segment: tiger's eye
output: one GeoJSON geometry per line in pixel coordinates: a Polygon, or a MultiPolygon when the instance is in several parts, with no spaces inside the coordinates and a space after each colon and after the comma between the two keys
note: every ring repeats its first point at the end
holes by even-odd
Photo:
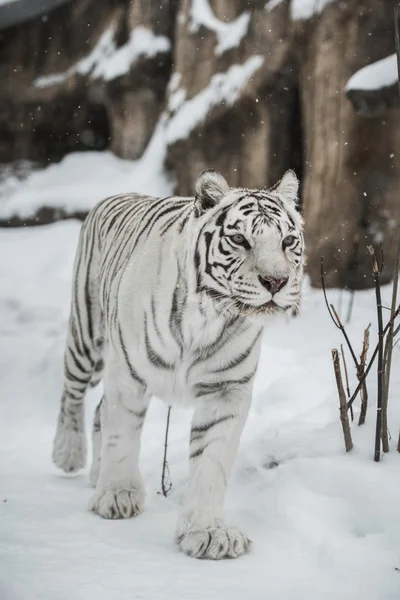
{"type": "Polygon", "coordinates": [[[246,243],[246,238],[241,234],[234,234],[231,238],[234,243],[241,245],[245,245],[246,243]]]}
{"type": "Polygon", "coordinates": [[[284,248],[286,248],[291,245],[292,245],[295,240],[295,238],[293,235],[289,235],[283,240],[282,244],[284,248]]]}

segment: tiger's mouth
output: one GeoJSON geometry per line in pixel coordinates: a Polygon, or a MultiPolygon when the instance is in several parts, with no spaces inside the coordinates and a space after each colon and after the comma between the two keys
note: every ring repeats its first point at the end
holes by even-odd
{"type": "Polygon", "coordinates": [[[271,300],[261,305],[256,306],[248,304],[239,299],[235,299],[235,306],[240,313],[245,316],[264,315],[269,315],[282,313],[286,312],[287,309],[281,307],[271,300]]]}

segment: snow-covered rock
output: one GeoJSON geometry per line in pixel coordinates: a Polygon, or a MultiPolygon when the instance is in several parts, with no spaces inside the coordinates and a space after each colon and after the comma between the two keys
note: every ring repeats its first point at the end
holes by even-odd
{"type": "Polygon", "coordinates": [[[345,87],[345,91],[354,90],[375,90],[391,86],[397,83],[398,74],[396,53],[389,56],[383,59],[368,65],[362,68],[352,75],[345,87]]]}

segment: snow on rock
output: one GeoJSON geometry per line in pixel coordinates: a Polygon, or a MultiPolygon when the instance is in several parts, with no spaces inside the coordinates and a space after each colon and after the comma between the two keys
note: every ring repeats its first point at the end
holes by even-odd
{"type": "Polygon", "coordinates": [[[374,90],[394,85],[397,81],[398,75],[396,54],[392,54],[392,55],[366,66],[354,73],[345,86],[345,91],[354,90],[374,90]]]}
{"type": "Polygon", "coordinates": [[[264,7],[264,9],[268,11],[269,12],[271,11],[279,5],[283,3],[286,0],[268,0],[264,7]]]}
{"type": "Polygon", "coordinates": [[[208,1],[209,0],[193,0],[191,9],[190,20],[190,31],[193,33],[198,31],[201,26],[215,32],[218,42],[214,52],[217,56],[232,48],[239,46],[240,42],[247,33],[251,15],[249,11],[243,12],[238,18],[231,22],[226,22],[222,21],[216,17],[208,1]]]}
{"type": "Polygon", "coordinates": [[[171,46],[170,40],[164,36],[157,36],[147,28],[140,26],[133,29],[126,44],[117,48],[115,42],[116,27],[114,23],[101,35],[96,45],[87,57],[83,58],[63,73],[52,74],[37,78],[34,83],[35,87],[42,88],[61,83],[75,74],[85,75],[91,72],[92,78],[100,78],[109,81],[127,73],[136,60],[142,56],[151,58],[162,52],[167,52],[171,46]]]}
{"type": "MultiPolygon", "coordinates": [[[[130,600],[134,598],[172,600],[322,600],[398,600],[400,585],[400,526],[398,503],[400,484],[400,455],[395,451],[400,414],[400,352],[394,348],[389,421],[392,430],[391,451],[379,464],[373,462],[376,380],[371,371],[367,423],[362,427],[352,426],[355,449],[345,456],[330,351],[343,339],[328,317],[321,292],[304,288],[302,314],[289,323],[273,322],[264,334],[261,358],[254,390],[252,406],[230,482],[226,506],[226,520],[247,532],[253,542],[249,556],[219,563],[198,561],[178,552],[173,542],[175,524],[186,490],[188,471],[188,445],[191,411],[172,409],[168,458],[173,487],[167,499],[158,495],[167,407],[155,398],[152,402],[144,425],[141,466],[147,489],[147,502],[142,516],[124,521],[106,521],[88,512],[87,505],[92,491],[88,483],[88,470],[70,477],[56,470],[50,459],[62,385],[62,358],[70,300],[72,265],[81,224],[75,221],[66,221],[42,227],[0,230],[0,269],[0,443],[1,467],[0,490],[0,598],[4,600],[130,600]]],[[[376,321],[374,292],[357,292],[348,334],[355,343],[361,342],[365,325],[376,321]]],[[[91,390],[86,405],[88,435],[95,406],[101,395],[101,389],[91,390]]],[[[59,190],[70,181],[71,173],[59,173],[59,190]]],[[[383,287],[383,304],[390,304],[390,289],[383,287]]],[[[377,330],[372,328],[371,345],[376,343],[377,330]]],[[[330,301],[336,302],[336,292],[329,290],[330,301]]],[[[358,381],[351,369],[351,386],[358,381]]],[[[97,177],[105,165],[98,163],[97,177]]]]}
{"type": "Polygon", "coordinates": [[[166,147],[165,136],[165,118],[162,117],[142,157],[136,161],[123,160],[115,156],[110,152],[78,152],[67,155],[60,163],[51,165],[43,170],[35,171],[24,180],[8,179],[0,187],[0,219],[6,220],[16,215],[23,219],[33,215],[38,210],[43,207],[60,208],[68,214],[90,210],[101,199],[112,195],[127,192],[136,192],[159,196],[166,196],[172,193],[174,182],[164,171],[164,163],[166,147]]]}
{"type": "Polygon", "coordinates": [[[260,68],[264,60],[263,56],[255,55],[250,58],[241,65],[233,65],[226,72],[213,75],[208,86],[191,99],[184,101],[184,93],[179,97],[180,105],[176,98],[179,90],[174,91],[175,100],[178,107],[177,111],[173,114],[168,123],[166,137],[169,144],[176,142],[177,140],[186,138],[195,127],[206,117],[208,112],[216,105],[225,103],[230,106],[238,99],[240,92],[246,85],[260,68]]]}
{"type": "Polygon", "coordinates": [[[93,73],[93,77],[101,77],[107,81],[111,80],[128,72],[132,64],[141,56],[152,58],[158,54],[168,52],[171,47],[170,40],[165,36],[157,36],[150,30],[141,26],[137,26],[131,33],[128,42],[102,61],[98,63],[93,73]]]}
{"type": "Polygon", "coordinates": [[[314,14],[321,13],[327,5],[337,0],[291,0],[291,16],[293,20],[305,20],[311,18],[314,14]]]}
{"type": "Polygon", "coordinates": [[[182,78],[182,74],[178,72],[174,72],[171,77],[168,86],[168,111],[171,113],[175,112],[182,105],[186,98],[187,93],[185,89],[179,87],[182,78]]]}

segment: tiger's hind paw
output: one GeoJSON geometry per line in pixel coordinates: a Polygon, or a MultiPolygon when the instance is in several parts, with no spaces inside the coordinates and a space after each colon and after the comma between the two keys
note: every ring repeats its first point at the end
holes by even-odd
{"type": "Polygon", "coordinates": [[[84,431],[77,431],[68,427],[64,424],[59,424],[53,445],[52,459],[55,465],[67,473],[72,473],[86,466],[86,437],[84,431]]]}

